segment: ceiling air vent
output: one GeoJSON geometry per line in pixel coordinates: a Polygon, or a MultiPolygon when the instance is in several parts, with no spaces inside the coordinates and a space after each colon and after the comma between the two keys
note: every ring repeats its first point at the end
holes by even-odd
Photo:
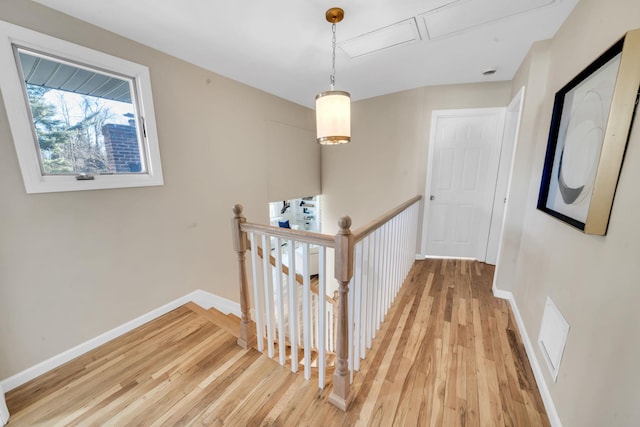
{"type": "Polygon", "coordinates": [[[411,18],[373,31],[348,40],[340,44],[340,48],[351,58],[355,58],[377,52],[383,50],[421,40],[420,34],[418,30],[415,18],[411,18]]]}

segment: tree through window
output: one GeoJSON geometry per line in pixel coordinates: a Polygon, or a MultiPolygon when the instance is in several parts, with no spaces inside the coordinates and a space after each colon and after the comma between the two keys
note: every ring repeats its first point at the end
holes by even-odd
{"type": "Polygon", "coordinates": [[[91,68],[15,47],[30,108],[40,161],[40,167],[43,175],[59,175],[141,173],[146,171],[141,152],[142,148],[136,124],[136,116],[131,94],[131,83],[124,78],[107,74],[91,68]]]}
{"type": "Polygon", "coordinates": [[[149,68],[144,65],[120,58],[6,22],[0,21],[0,91],[4,101],[18,161],[27,193],[37,193],[151,186],[164,185],[153,103],[149,68]]]}

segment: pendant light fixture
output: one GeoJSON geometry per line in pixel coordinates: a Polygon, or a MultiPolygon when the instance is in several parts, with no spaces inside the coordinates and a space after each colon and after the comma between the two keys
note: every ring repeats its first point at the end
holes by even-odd
{"type": "Polygon", "coordinates": [[[335,7],[328,10],[325,15],[327,21],[332,24],[332,70],[330,78],[330,91],[319,93],[316,97],[316,114],[317,142],[324,145],[330,145],[349,143],[351,138],[350,125],[350,95],[348,92],[335,90],[335,74],[336,24],[342,21],[344,17],[344,11],[340,8],[335,7]]]}

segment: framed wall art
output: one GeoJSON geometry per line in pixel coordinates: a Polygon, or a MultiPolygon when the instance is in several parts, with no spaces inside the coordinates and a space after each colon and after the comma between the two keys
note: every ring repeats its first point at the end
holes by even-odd
{"type": "Polygon", "coordinates": [[[605,235],[626,147],[638,100],[640,85],[640,29],[628,33],[556,93],[537,208],[581,230],[586,234],[605,235]]]}

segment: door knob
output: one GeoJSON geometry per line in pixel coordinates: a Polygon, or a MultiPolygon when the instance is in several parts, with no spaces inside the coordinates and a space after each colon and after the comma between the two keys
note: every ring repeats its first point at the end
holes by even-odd
{"type": "Polygon", "coordinates": [[[434,195],[430,195],[430,200],[435,200],[435,196],[434,195]]]}

